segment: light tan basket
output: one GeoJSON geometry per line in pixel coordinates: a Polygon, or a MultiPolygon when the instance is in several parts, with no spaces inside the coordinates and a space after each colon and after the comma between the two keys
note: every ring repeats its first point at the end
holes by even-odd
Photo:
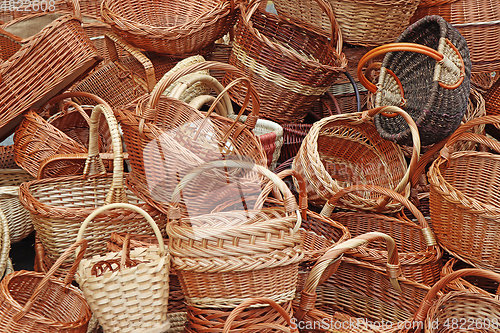
{"type": "Polygon", "coordinates": [[[78,268],[78,273],[75,278],[83,292],[84,296],[105,332],[135,333],[150,332],[163,332],[170,327],[167,317],[167,310],[169,291],[169,278],[170,256],[164,242],[159,228],[148,213],[136,206],[122,203],[114,203],[97,209],[85,219],[80,228],[77,239],[81,240],[88,224],[98,215],[104,211],[117,208],[132,210],[142,215],[150,224],[158,241],[158,246],[154,245],[130,250],[130,243],[126,237],[122,252],[114,252],[82,260],[78,268]]]}

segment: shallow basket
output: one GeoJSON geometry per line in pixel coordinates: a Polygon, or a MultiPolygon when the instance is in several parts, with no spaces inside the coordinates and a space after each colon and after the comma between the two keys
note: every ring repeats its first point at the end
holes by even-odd
{"type": "MultiPolygon", "coordinates": [[[[409,25],[410,20],[421,0],[399,0],[395,1],[387,0],[328,0],[340,27],[345,42],[354,45],[379,45],[391,42],[409,25]]],[[[328,18],[318,7],[313,0],[272,0],[278,13],[323,35],[328,36],[330,29],[328,18]]]]}
{"type": "Polygon", "coordinates": [[[279,303],[290,302],[295,296],[299,262],[303,259],[300,231],[301,219],[295,199],[284,183],[275,175],[263,167],[251,163],[239,161],[213,161],[205,164],[195,169],[180,182],[172,197],[167,228],[170,241],[169,246],[172,257],[172,266],[177,272],[188,305],[204,308],[233,308],[249,298],[268,297],[279,303]],[[228,168],[242,168],[255,171],[266,176],[276,184],[285,197],[285,208],[277,207],[252,210],[236,210],[207,214],[191,217],[182,217],[179,201],[182,190],[187,182],[194,180],[205,171],[221,167],[228,168]]]}
{"type": "Polygon", "coordinates": [[[214,42],[227,33],[234,24],[238,13],[236,9],[234,0],[219,1],[215,0],[197,1],[170,1],[164,0],[151,3],[150,1],[142,0],[131,2],[125,2],[118,0],[103,0],[101,7],[101,14],[104,22],[110,24],[114,31],[133,45],[144,50],[172,56],[184,56],[197,54],[201,52],[207,52],[214,42]]]}
{"type": "MultiPolygon", "coordinates": [[[[370,50],[358,63],[358,79],[370,92],[375,94],[375,107],[393,105],[403,108],[413,119],[418,127],[422,146],[427,146],[438,142],[450,135],[459,125],[466,111],[470,89],[471,63],[466,41],[455,28],[439,16],[428,16],[411,25],[392,43],[370,50]],[[369,81],[362,72],[364,66],[369,60],[381,54],[386,54],[382,63],[377,85],[369,81]]],[[[394,115],[388,118],[378,114],[375,118],[376,128],[383,138],[404,145],[410,145],[412,141],[409,127],[402,118],[394,115]]]]}
{"type": "MultiPolygon", "coordinates": [[[[342,52],[342,39],[337,24],[329,6],[322,0],[317,0],[323,10],[327,11],[330,19],[329,38],[323,37],[302,28],[291,21],[285,20],[274,14],[260,11],[258,7],[262,0],[257,0],[241,7],[241,17],[237,24],[229,63],[240,69],[252,82],[259,94],[262,117],[280,123],[302,123],[313,102],[317,100],[340,75],[347,63],[342,52]]],[[[237,104],[242,105],[245,97],[244,91],[237,90],[230,96],[237,104]]],[[[224,83],[230,82],[235,77],[228,72],[224,79],[224,83]]]]}
{"type": "Polygon", "coordinates": [[[496,174],[500,161],[499,155],[490,152],[470,151],[456,151],[455,146],[458,141],[468,141],[481,143],[500,153],[500,146],[498,142],[481,135],[465,132],[473,127],[482,124],[494,124],[500,122],[500,116],[484,116],[470,121],[460,127],[447,142],[440,155],[431,166],[428,173],[428,180],[430,184],[430,207],[433,230],[440,245],[448,252],[454,256],[478,268],[482,268],[500,272],[500,254],[495,250],[500,238],[498,228],[500,213],[498,206],[498,183],[496,174]]]}

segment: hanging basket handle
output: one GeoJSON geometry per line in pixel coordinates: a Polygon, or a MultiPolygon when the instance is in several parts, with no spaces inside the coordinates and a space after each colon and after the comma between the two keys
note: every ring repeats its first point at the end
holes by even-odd
{"type": "MultiPolygon", "coordinates": [[[[254,29],[251,23],[251,18],[264,0],[252,0],[248,5],[248,11],[242,3],[241,6],[241,18],[244,20],[247,27],[254,35],[263,40],[266,45],[275,50],[286,55],[287,57],[291,57],[306,62],[311,62],[297,53],[291,51],[278,43],[270,41],[265,35],[259,33],[258,30],[254,29]]],[[[331,29],[330,46],[335,49],[338,55],[342,55],[343,41],[342,34],[332,8],[330,4],[323,0],[315,0],[319,6],[327,16],[331,25],[331,29]],[[336,45],[334,44],[336,40],[336,45]]]]}
{"type": "MultiPolygon", "coordinates": [[[[125,203],[114,203],[105,205],[94,210],[82,223],[78,232],[77,236],[77,240],[82,240],[83,236],[88,224],[98,215],[105,211],[113,209],[126,209],[134,211],[142,215],[148,222],[152,228],[157,239],[160,253],[160,256],[166,255],[167,251],[161,233],[156,223],[148,213],[141,208],[131,204],[125,203]]],[[[78,256],[80,253],[78,247],[75,252],[78,256]]]]}
{"type": "MultiPolygon", "coordinates": [[[[369,81],[363,73],[362,69],[367,63],[367,62],[376,57],[390,52],[405,51],[418,53],[426,55],[436,60],[436,61],[444,66],[450,67],[454,66],[452,62],[441,53],[429,47],[414,43],[390,43],[373,49],[366,53],[359,61],[357,69],[357,73],[360,83],[372,93],[376,93],[378,89],[376,85],[369,81]]],[[[442,88],[451,90],[459,87],[465,79],[465,63],[457,48],[446,38],[446,43],[456,52],[459,57],[461,62],[460,77],[456,83],[452,85],[448,85],[440,81],[439,84],[442,88]]],[[[388,74],[392,76],[395,79],[399,86],[401,94],[402,102],[404,105],[404,91],[401,82],[392,71],[387,70],[388,74]]],[[[386,116],[391,116],[389,115],[383,114],[386,116]]]]}
{"type": "Polygon", "coordinates": [[[98,104],[102,104],[111,109],[111,106],[103,99],[96,95],[87,92],[83,92],[73,91],[72,92],[68,92],[60,94],[47,101],[43,107],[42,105],[42,109],[46,110],[61,101],[67,98],[76,98],[81,97],[91,99],[96,102],[96,106],[98,104]]]}
{"type": "Polygon", "coordinates": [[[335,194],[324,206],[320,214],[327,217],[331,217],[331,215],[341,197],[353,192],[360,191],[365,191],[378,193],[391,198],[403,204],[417,219],[420,225],[421,231],[428,247],[437,247],[437,242],[433,232],[423,214],[407,199],[400,194],[392,190],[373,185],[354,185],[343,189],[335,194]]]}
{"type": "Polygon", "coordinates": [[[84,255],[85,251],[87,247],[87,240],[78,240],[73,244],[60,256],[37,286],[35,290],[31,296],[23,307],[14,317],[14,321],[17,321],[24,317],[25,314],[29,312],[29,311],[41,292],[45,289],[46,286],[50,281],[57,270],[61,265],[77,248],[82,247],[82,251],[77,255],[75,260],[72,266],[65,277],[64,282],[67,285],[71,284],[80,262],[84,255]]]}
{"type": "MultiPolygon", "coordinates": [[[[255,298],[243,301],[242,303],[232,310],[227,319],[224,325],[222,333],[229,333],[233,322],[244,310],[253,305],[257,305],[261,306],[265,304],[268,304],[282,316],[290,327],[292,327],[292,321],[290,315],[278,304],[274,300],[264,297],[259,298],[255,298]]],[[[259,324],[250,325],[241,329],[241,333],[248,330],[265,329],[275,329],[280,330],[284,332],[295,333],[299,332],[297,328],[293,329],[290,329],[283,326],[271,323],[263,323],[259,324]]]]}
{"type": "Polygon", "coordinates": [[[203,172],[215,168],[241,168],[254,171],[269,178],[277,187],[284,197],[284,204],[285,210],[289,213],[297,213],[298,220],[295,228],[297,232],[301,224],[301,215],[297,204],[293,195],[290,190],[282,180],[275,174],[266,168],[257,164],[244,161],[232,160],[218,160],[205,163],[195,168],[180,181],[173,192],[169,208],[168,216],[170,220],[177,220],[181,218],[181,213],[179,205],[181,198],[181,192],[185,186],[203,172]]]}
{"type": "Polygon", "coordinates": [[[481,269],[470,268],[466,269],[462,269],[449,274],[443,277],[436,283],[432,287],[428,292],[421,304],[419,308],[416,312],[413,318],[414,322],[425,321],[429,308],[434,304],[434,300],[438,293],[440,291],[451,282],[456,279],[467,276],[474,276],[478,277],[487,278],[500,283],[500,274],[490,271],[481,269]]]}
{"type": "Polygon", "coordinates": [[[360,246],[376,240],[384,240],[387,246],[388,252],[387,272],[392,285],[396,290],[401,291],[397,278],[401,275],[398,252],[395,241],[389,236],[383,233],[377,232],[369,232],[346,241],[328,250],[316,263],[312,269],[306,281],[305,286],[301,294],[301,299],[299,309],[295,312],[295,316],[298,320],[302,320],[306,316],[308,312],[314,309],[316,301],[316,289],[321,281],[325,281],[328,277],[335,273],[336,268],[327,270],[329,266],[341,259],[342,255],[346,252],[360,246]],[[326,272],[328,276],[324,276],[326,272]]]}
{"type": "MultiPolygon", "coordinates": [[[[139,133],[143,132],[144,127],[147,123],[156,121],[157,113],[156,108],[160,100],[162,93],[172,84],[183,77],[183,76],[203,70],[222,70],[233,74],[239,77],[246,77],[239,69],[231,65],[213,61],[202,61],[180,69],[173,73],[167,73],[158,83],[153,90],[145,106],[139,102],[135,113],[142,116],[139,123],[139,133]],[[140,109],[144,106],[144,110],[140,109]]],[[[251,131],[254,127],[259,116],[260,102],[258,94],[254,87],[250,84],[249,98],[252,98],[252,111],[245,124],[251,131]]]]}

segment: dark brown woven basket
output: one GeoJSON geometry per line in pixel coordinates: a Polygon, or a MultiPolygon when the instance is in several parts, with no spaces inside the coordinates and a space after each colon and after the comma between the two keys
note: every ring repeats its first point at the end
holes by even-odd
{"type": "Polygon", "coordinates": [[[19,168],[15,162],[14,157],[15,156],[14,151],[14,145],[9,145],[5,146],[0,146],[0,169],[15,169],[19,168]]]}
{"type": "MultiPolygon", "coordinates": [[[[254,0],[247,6],[241,5],[241,17],[237,25],[229,63],[243,71],[252,81],[260,96],[262,116],[270,119],[281,124],[286,123],[302,122],[313,102],[319,98],[338,77],[347,64],[345,57],[342,53],[342,38],[330,7],[324,0],[318,0],[323,10],[327,11],[331,22],[331,40],[320,36],[275,15],[258,9],[262,0],[254,0]]],[[[241,89],[230,95],[240,106],[243,102],[245,95],[241,89]]],[[[233,75],[227,74],[223,82],[229,82],[233,79],[233,75]]]]}
{"type": "MultiPolygon", "coordinates": [[[[393,105],[402,107],[415,121],[419,129],[422,147],[441,141],[452,133],[459,126],[466,111],[470,89],[471,64],[466,41],[455,28],[439,16],[427,16],[407,28],[398,38],[395,43],[385,45],[369,51],[358,64],[358,77],[363,85],[371,92],[376,94],[375,106],[393,105]],[[382,64],[377,85],[369,82],[361,72],[365,63],[372,57],[387,53],[382,64]]],[[[410,129],[401,117],[377,115],[374,120],[377,130],[383,138],[408,146],[411,142],[410,129]]]]}

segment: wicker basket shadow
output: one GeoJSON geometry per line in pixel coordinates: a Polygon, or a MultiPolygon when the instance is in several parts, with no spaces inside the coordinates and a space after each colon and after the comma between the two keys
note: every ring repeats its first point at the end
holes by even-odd
{"type": "MultiPolygon", "coordinates": [[[[466,41],[459,32],[442,18],[438,16],[427,16],[407,28],[398,38],[395,43],[385,45],[369,51],[358,64],[358,79],[371,92],[376,94],[375,106],[393,105],[402,107],[414,120],[419,130],[422,147],[441,141],[452,133],[460,124],[467,108],[470,89],[471,63],[466,41]],[[363,67],[367,61],[376,56],[388,52],[383,61],[377,86],[370,82],[362,72],[363,67]]],[[[383,138],[397,142],[398,144],[407,145],[411,144],[411,135],[408,125],[401,117],[395,116],[389,117],[378,115],[375,119],[376,128],[383,138]]]]}

